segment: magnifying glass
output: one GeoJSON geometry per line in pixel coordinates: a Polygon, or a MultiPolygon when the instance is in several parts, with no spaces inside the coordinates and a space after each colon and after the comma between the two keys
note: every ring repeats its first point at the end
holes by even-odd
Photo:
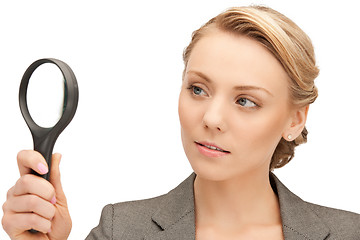
{"type": "Polygon", "coordinates": [[[34,171],[32,173],[49,180],[50,175],[52,151],[57,139],[60,134],[71,121],[76,111],[78,102],[78,86],[76,78],[71,68],[65,62],[51,58],[44,58],[36,61],[29,66],[25,72],[22,78],[19,91],[19,101],[21,112],[29,128],[33,138],[34,150],[40,152],[47,162],[49,170],[47,174],[40,175],[34,171]]]}

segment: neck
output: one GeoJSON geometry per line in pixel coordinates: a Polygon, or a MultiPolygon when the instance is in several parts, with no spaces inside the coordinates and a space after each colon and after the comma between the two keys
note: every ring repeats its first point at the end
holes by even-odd
{"type": "Polygon", "coordinates": [[[237,229],[239,226],[270,225],[277,225],[281,224],[280,210],[277,197],[271,187],[269,177],[269,172],[260,174],[251,173],[222,181],[214,181],[205,179],[197,176],[194,183],[196,218],[196,224],[200,224],[203,226],[214,226],[230,228],[232,226],[237,229]]]}

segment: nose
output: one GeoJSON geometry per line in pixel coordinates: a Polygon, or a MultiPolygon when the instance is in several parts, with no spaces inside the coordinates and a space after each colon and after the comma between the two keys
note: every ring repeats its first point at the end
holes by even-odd
{"type": "Polygon", "coordinates": [[[213,130],[219,132],[225,132],[227,129],[226,120],[225,122],[226,116],[225,118],[226,113],[226,109],[220,101],[214,101],[215,99],[210,103],[209,103],[205,112],[203,116],[203,122],[204,128],[211,130],[213,130]]]}

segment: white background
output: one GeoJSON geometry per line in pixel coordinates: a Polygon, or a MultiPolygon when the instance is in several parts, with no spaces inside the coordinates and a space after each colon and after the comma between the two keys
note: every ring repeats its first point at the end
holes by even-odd
{"type": "MultiPolygon", "coordinates": [[[[32,62],[40,58],[51,57],[61,59],[70,65],[78,79],[80,94],[78,110],[73,120],[58,139],[54,151],[63,153],[61,166],[63,186],[67,195],[74,226],[69,239],[84,239],[90,230],[97,225],[102,207],[108,203],[145,198],[165,193],[177,185],[192,172],[182,149],[177,111],[177,102],[183,68],[182,51],[189,42],[191,33],[212,17],[231,6],[247,5],[252,3],[268,5],[288,16],[307,32],[314,44],[321,73],[317,80],[320,95],[315,104],[311,106],[308,120],[309,142],[297,149],[295,159],[283,169],[275,171],[279,178],[294,192],[305,200],[323,205],[354,211],[360,213],[360,167],[359,146],[360,124],[359,92],[360,16],[355,5],[356,1],[208,1],[161,1],[157,0],[149,1],[13,1],[0,2],[0,167],[0,203],[5,202],[7,190],[16,182],[18,175],[16,156],[19,149],[32,149],[32,139],[18,107],[18,90],[22,74],[32,62]]],[[[0,239],[9,239],[4,231],[0,228],[0,239]]]]}

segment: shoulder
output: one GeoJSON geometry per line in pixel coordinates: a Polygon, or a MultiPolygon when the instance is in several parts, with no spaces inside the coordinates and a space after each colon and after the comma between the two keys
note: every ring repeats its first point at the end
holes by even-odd
{"type": "Polygon", "coordinates": [[[284,231],[285,239],[297,239],[296,236],[302,236],[302,239],[338,239],[347,240],[359,239],[360,233],[360,215],[352,212],[347,211],[323,206],[307,202],[303,200],[292,192],[272,173],[270,177],[274,191],[276,191],[279,199],[280,208],[284,231]]]}
{"type": "Polygon", "coordinates": [[[124,239],[138,239],[138,236],[143,236],[150,232],[158,231],[160,230],[157,226],[153,224],[151,217],[157,209],[159,205],[163,201],[164,195],[153,198],[133,201],[122,202],[114,204],[107,204],[102,210],[100,221],[98,226],[94,228],[86,239],[88,240],[97,239],[113,239],[114,236],[120,236],[124,239]]]}
{"type": "Polygon", "coordinates": [[[133,223],[136,223],[142,225],[152,221],[151,219],[152,215],[156,212],[161,204],[164,200],[165,194],[157,197],[146,199],[133,201],[123,202],[108,205],[104,208],[103,212],[108,211],[106,214],[112,213],[111,214],[118,227],[120,225],[129,225],[134,226],[133,223]],[[122,220],[117,223],[117,220],[122,220]],[[109,210],[105,210],[107,207],[109,210]]]}
{"type": "Polygon", "coordinates": [[[194,208],[193,191],[193,182],[196,175],[192,174],[178,186],[166,194],[156,197],[142,200],[130,201],[107,205],[103,208],[100,220],[99,225],[92,230],[86,239],[88,240],[103,239],[127,239],[131,240],[148,238],[146,239],[155,239],[155,236],[161,232],[164,234],[181,233],[182,237],[187,230],[192,235],[192,227],[194,220],[193,212],[194,208]],[[190,227],[182,229],[185,226],[189,226],[190,223],[190,227]]]}
{"type": "MultiPolygon", "coordinates": [[[[305,202],[310,209],[325,223],[332,232],[337,232],[339,236],[346,236],[350,234],[354,234],[354,236],[360,237],[360,214],[348,211],[338,209],[329,207],[322,206],[314,203],[305,202]]],[[[351,239],[356,239],[354,238],[348,238],[351,239]]]]}

